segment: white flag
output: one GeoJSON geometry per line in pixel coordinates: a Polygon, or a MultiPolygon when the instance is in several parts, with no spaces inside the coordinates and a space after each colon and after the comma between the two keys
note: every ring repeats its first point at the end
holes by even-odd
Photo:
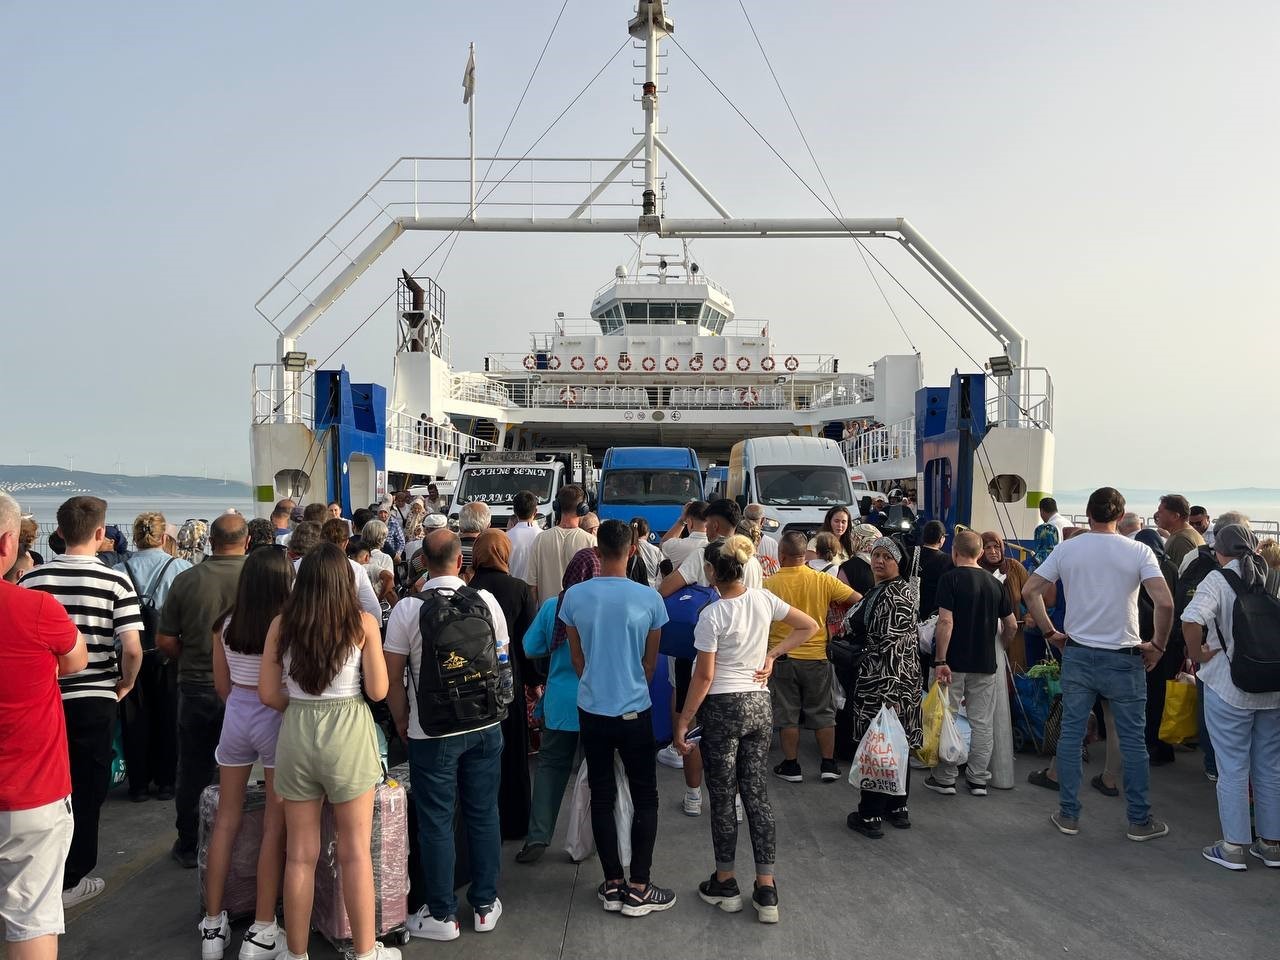
{"type": "Polygon", "coordinates": [[[468,60],[464,71],[464,75],[462,83],[464,90],[463,103],[469,103],[475,92],[475,63],[474,46],[472,46],[469,52],[468,60]]]}

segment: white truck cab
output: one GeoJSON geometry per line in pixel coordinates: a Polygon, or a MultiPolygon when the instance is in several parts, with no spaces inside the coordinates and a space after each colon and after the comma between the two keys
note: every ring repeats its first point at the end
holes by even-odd
{"type": "Polygon", "coordinates": [[[838,444],[833,440],[817,437],[780,436],[748,439],[736,443],[731,450],[726,495],[741,504],[758,503],[764,507],[763,531],[775,538],[794,529],[811,535],[820,528],[827,513],[833,506],[845,506],[856,513],[849,469],[838,444]]]}

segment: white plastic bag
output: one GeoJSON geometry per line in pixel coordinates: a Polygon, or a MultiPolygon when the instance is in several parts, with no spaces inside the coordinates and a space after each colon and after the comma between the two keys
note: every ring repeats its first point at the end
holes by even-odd
{"type": "Polygon", "coordinates": [[[847,695],[839,679],[838,673],[835,668],[834,664],[830,664],[832,689],[836,710],[843,710],[847,701],[847,695]]]}
{"type": "Polygon", "coordinates": [[[935,635],[938,618],[937,614],[917,624],[918,643],[920,650],[925,653],[932,654],[935,648],[935,635]]]}
{"type": "Polygon", "coordinates": [[[962,764],[967,760],[969,750],[968,745],[957,724],[955,713],[951,710],[949,697],[943,697],[944,713],[939,742],[938,753],[940,762],[955,766],[962,764]]]}
{"type": "MultiPolygon", "coordinates": [[[[591,795],[586,761],[581,764],[572,792],[565,846],[565,850],[573,861],[579,862],[588,858],[596,850],[591,820],[591,795]]],[[[631,863],[631,829],[634,816],[634,808],[625,771],[620,759],[615,754],[614,769],[617,794],[614,809],[614,816],[620,860],[625,867],[631,863]]]]}
{"type": "Polygon", "coordinates": [[[860,742],[849,775],[850,784],[860,789],[896,796],[905,796],[908,771],[908,750],[906,734],[894,710],[886,705],[881,708],[860,742]]]}

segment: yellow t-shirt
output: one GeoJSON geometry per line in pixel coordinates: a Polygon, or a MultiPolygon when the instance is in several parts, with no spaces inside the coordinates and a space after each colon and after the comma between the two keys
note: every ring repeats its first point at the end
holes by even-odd
{"type": "MultiPolygon", "coordinates": [[[[788,656],[802,660],[826,660],[827,638],[825,624],[828,609],[832,602],[847,603],[854,594],[853,589],[835,577],[815,570],[805,565],[781,568],[778,573],[764,581],[764,587],[794,608],[801,610],[817,621],[820,628],[813,638],[791,651],[788,656]]],[[[771,628],[769,638],[770,649],[790,635],[792,627],[777,621],[771,628]]]]}

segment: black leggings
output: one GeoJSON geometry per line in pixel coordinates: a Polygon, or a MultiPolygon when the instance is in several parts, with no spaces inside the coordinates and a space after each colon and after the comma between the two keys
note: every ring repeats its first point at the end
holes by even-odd
{"type": "Polygon", "coordinates": [[[911,774],[908,766],[906,782],[906,795],[899,796],[865,790],[861,791],[858,813],[864,819],[881,818],[907,810],[909,795],[911,774]]]}

